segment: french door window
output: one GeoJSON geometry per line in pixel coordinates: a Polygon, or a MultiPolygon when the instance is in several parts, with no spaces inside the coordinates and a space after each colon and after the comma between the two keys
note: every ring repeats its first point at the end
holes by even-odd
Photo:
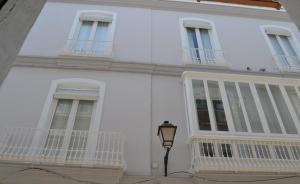
{"type": "Polygon", "coordinates": [[[66,45],[64,51],[65,54],[70,54],[74,55],[87,56],[112,57],[113,42],[114,38],[114,33],[116,25],[116,13],[112,12],[93,10],[82,11],[78,12],[72,27],[72,29],[69,35],[67,44],[66,45]]]}
{"type": "Polygon", "coordinates": [[[214,62],[215,60],[215,54],[213,48],[212,42],[210,36],[209,30],[208,29],[200,28],[194,28],[188,27],[187,29],[186,27],[189,45],[189,48],[190,56],[194,62],[198,63],[205,62],[214,62]]]}
{"type": "Polygon", "coordinates": [[[271,42],[272,46],[276,53],[278,59],[281,65],[289,67],[300,67],[300,61],[298,56],[294,48],[291,43],[290,39],[291,39],[290,37],[281,35],[277,35],[269,34],[268,36],[271,42]]]}
{"type": "Polygon", "coordinates": [[[298,69],[300,66],[299,50],[296,44],[296,40],[294,38],[292,34],[289,30],[276,26],[263,26],[263,28],[265,32],[267,40],[269,43],[270,48],[277,63],[280,69],[283,70],[298,69]]]}
{"type": "Polygon", "coordinates": [[[181,32],[183,52],[183,59],[186,64],[201,64],[205,65],[207,64],[220,65],[225,66],[226,65],[219,41],[217,35],[213,22],[197,18],[184,18],[180,20],[181,28],[181,32]]]}
{"type": "Polygon", "coordinates": [[[76,159],[83,158],[85,154],[87,145],[88,133],[90,128],[92,113],[93,111],[94,101],[82,100],[58,99],[54,114],[52,119],[50,128],[45,145],[44,156],[48,156],[55,157],[62,159],[76,159]],[[77,152],[73,152],[74,149],[77,152]]]}
{"type": "Polygon", "coordinates": [[[108,42],[108,32],[109,24],[108,22],[94,21],[82,21],[81,26],[76,39],[75,38],[74,49],[75,51],[84,52],[91,52],[98,53],[105,52],[106,46],[108,42]]]}

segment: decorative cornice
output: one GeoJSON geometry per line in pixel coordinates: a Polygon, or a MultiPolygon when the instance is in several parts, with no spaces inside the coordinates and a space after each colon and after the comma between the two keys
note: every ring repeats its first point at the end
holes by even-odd
{"type": "Polygon", "coordinates": [[[233,16],[240,16],[266,19],[270,19],[286,21],[290,21],[289,17],[285,11],[281,10],[275,10],[264,8],[266,9],[252,7],[236,6],[224,5],[220,4],[216,4],[193,2],[188,2],[172,0],[49,0],[49,2],[75,3],[82,4],[106,5],[111,6],[117,6],[134,7],[147,8],[159,10],[175,11],[190,12],[208,14],[215,14],[233,16]]]}
{"type": "Polygon", "coordinates": [[[176,76],[181,77],[183,72],[187,71],[202,72],[211,72],[233,74],[248,75],[259,76],[282,77],[295,78],[300,79],[300,73],[295,72],[293,73],[281,73],[261,72],[230,69],[228,66],[216,66],[194,65],[193,64],[187,65],[168,65],[153,63],[142,63],[123,61],[118,61],[111,59],[95,57],[89,57],[67,56],[52,57],[34,56],[18,56],[13,66],[21,67],[44,68],[66,69],[75,70],[82,70],[105,71],[127,72],[130,73],[140,73],[158,75],[176,76]]]}

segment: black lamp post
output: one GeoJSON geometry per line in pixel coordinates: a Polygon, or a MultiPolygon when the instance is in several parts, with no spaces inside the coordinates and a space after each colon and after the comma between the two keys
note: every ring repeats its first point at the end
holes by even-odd
{"type": "Polygon", "coordinates": [[[164,123],[158,127],[158,132],[157,136],[158,135],[161,141],[162,145],[166,150],[166,153],[164,159],[165,172],[165,176],[167,176],[168,157],[170,149],[173,145],[175,134],[176,134],[177,126],[175,126],[168,121],[164,121],[164,123]]]}

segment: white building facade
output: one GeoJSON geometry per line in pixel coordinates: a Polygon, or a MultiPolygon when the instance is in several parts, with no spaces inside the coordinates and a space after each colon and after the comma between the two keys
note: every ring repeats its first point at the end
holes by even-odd
{"type": "Polygon", "coordinates": [[[283,10],[190,1],[146,0],[135,1],[73,0],[50,0],[46,4],[28,36],[10,72],[0,88],[0,183],[127,183],[243,183],[247,182],[268,183],[299,183],[300,161],[300,33],[283,10]],[[169,156],[169,177],[163,177],[163,161],[164,151],[157,136],[157,128],[165,119],[178,126],[174,144],[169,156]]]}

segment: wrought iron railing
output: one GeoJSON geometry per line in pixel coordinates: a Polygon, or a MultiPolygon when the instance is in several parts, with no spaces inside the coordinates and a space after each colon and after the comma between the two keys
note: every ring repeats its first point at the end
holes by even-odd
{"type": "Polygon", "coordinates": [[[192,166],[196,173],[197,172],[206,170],[223,171],[248,171],[277,172],[300,172],[300,138],[275,138],[251,136],[247,137],[243,136],[234,136],[206,135],[204,136],[197,136],[193,138],[191,147],[192,149],[192,166]]]}
{"type": "Polygon", "coordinates": [[[64,50],[64,54],[78,55],[83,56],[92,56],[111,57],[112,55],[112,53],[113,43],[109,41],[100,41],[102,42],[91,40],[76,40],[70,39],[72,40],[68,40],[64,50]]]}
{"type": "Polygon", "coordinates": [[[0,133],[0,160],[20,162],[48,163],[53,164],[76,164],[83,165],[104,166],[108,166],[124,168],[125,164],[123,155],[124,145],[124,138],[121,133],[101,132],[94,132],[74,130],[75,131],[68,132],[64,130],[24,128],[10,128],[1,128],[0,133]]]}
{"type": "Polygon", "coordinates": [[[199,64],[222,64],[224,61],[224,56],[223,51],[219,50],[206,49],[194,48],[185,48],[184,50],[184,54],[186,62],[190,63],[199,64]]]}
{"type": "Polygon", "coordinates": [[[292,70],[298,70],[299,72],[300,68],[300,57],[296,56],[282,55],[275,55],[273,56],[278,65],[279,69],[282,70],[287,70],[285,71],[292,70]]]}

